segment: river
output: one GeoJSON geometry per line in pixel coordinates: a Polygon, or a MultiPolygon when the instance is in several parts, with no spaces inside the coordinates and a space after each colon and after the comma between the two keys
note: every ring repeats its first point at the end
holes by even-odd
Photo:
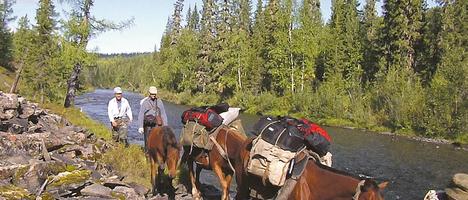
{"type": "MultiPolygon", "coordinates": [[[[379,182],[389,181],[389,185],[384,191],[385,199],[394,199],[415,200],[422,199],[427,191],[431,189],[443,189],[449,184],[453,175],[460,172],[468,173],[468,152],[456,148],[448,144],[436,144],[412,140],[404,137],[380,134],[358,130],[354,130],[332,127],[324,127],[333,139],[331,151],[333,155],[333,167],[350,173],[373,177],[379,182]]],[[[93,119],[101,122],[110,128],[107,113],[107,103],[113,96],[112,90],[97,89],[93,92],[84,94],[77,97],[75,104],[93,119]]],[[[143,138],[137,131],[136,122],[140,101],[143,97],[137,93],[124,92],[123,96],[129,101],[133,112],[134,120],[129,128],[129,143],[143,145],[143,138]]],[[[180,119],[182,112],[190,107],[168,102],[164,102],[169,124],[178,136],[183,126],[180,119]]],[[[218,180],[212,172],[203,170],[201,181],[219,187],[218,180]]],[[[248,132],[257,120],[259,116],[241,114],[243,125],[248,132]]],[[[235,183],[231,187],[233,195],[235,190],[235,183]]]]}

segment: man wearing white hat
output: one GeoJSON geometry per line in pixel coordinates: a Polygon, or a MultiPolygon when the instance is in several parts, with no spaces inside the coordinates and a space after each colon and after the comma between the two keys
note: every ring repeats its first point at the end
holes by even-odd
{"type": "Polygon", "coordinates": [[[115,97],[110,100],[108,104],[108,116],[111,123],[112,129],[112,137],[114,141],[124,143],[127,147],[128,145],[127,137],[128,133],[128,125],[133,120],[132,113],[130,106],[127,100],[122,97],[122,89],[119,87],[114,87],[114,93],[115,97]]]}
{"type": "Polygon", "coordinates": [[[138,131],[140,134],[144,134],[145,150],[146,150],[147,137],[151,129],[156,126],[166,126],[168,125],[166,112],[165,111],[164,105],[161,99],[157,98],[157,94],[158,92],[156,87],[152,86],[148,89],[149,97],[144,98],[140,104],[140,108],[138,118],[138,131]]]}

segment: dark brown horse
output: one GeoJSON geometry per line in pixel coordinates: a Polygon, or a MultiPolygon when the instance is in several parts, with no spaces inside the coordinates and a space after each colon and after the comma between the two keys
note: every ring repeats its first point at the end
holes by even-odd
{"type": "Polygon", "coordinates": [[[161,127],[156,127],[151,130],[148,136],[147,146],[148,152],[148,156],[150,160],[151,168],[151,179],[153,195],[156,195],[156,189],[161,187],[163,183],[161,183],[161,176],[164,172],[164,169],[167,165],[168,175],[171,180],[176,177],[179,158],[181,149],[171,128],[167,126],[161,127]]]}
{"type": "Polygon", "coordinates": [[[231,167],[238,156],[240,152],[240,147],[246,138],[246,136],[235,130],[225,127],[221,127],[218,133],[214,139],[219,146],[213,145],[212,150],[205,154],[203,149],[188,146],[184,146],[184,153],[182,160],[187,162],[191,181],[192,193],[194,199],[201,199],[201,194],[198,188],[200,187],[199,176],[202,169],[213,170],[218,177],[223,191],[221,199],[225,200],[229,199],[229,188],[234,172],[231,167]],[[195,164],[195,170],[194,167],[194,162],[195,164]],[[219,148],[221,148],[221,153],[219,148]]]}
{"type": "MultiPolygon", "coordinates": [[[[303,173],[298,180],[288,199],[292,200],[300,199],[317,200],[384,200],[380,192],[386,187],[387,182],[377,185],[376,182],[370,179],[361,180],[346,173],[317,163],[312,160],[309,160],[303,173]]],[[[251,194],[251,189],[255,190],[257,194],[263,198],[275,198],[279,187],[271,185],[267,181],[267,185],[263,185],[261,177],[251,175],[246,171],[249,158],[249,152],[252,147],[252,139],[244,141],[240,156],[236,162],[236,180],[238,186],[236,200],[248,199],[251,194]]]]}

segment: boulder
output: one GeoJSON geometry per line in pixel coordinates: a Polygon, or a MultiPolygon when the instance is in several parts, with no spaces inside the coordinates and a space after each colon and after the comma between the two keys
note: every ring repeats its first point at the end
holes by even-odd
{"type": "Polygon", "coordinates": [[[130,199],[141,200],[145,199],[144,196],[139,196],[136,191],[132,188],[122,186],[118,186],[113,189],[113,192],[123,194],[125,198],[126,199],[130,199]]]}
{"type": "Polygon", "coordinates": [[[83,195],[88,196],[100,197],[107,198],[112,198],[111,192],[113,191],[111,189],[96,183],[89,186],[87,186],[79,192],[83,195]]]}
{"type": "Polygon", "coordinates": [[[17,134],[21,134],[27,131],[28,131],[28,126],[29,124],[27,119],[14,118],[9,120],[8,121],[9,126],[8,131],[10,133],[17,134]]]}
{"type": "Polygon", "coordinates": [[[466,192],[468,192],[468,174],[462,173],[458,173],[454,175],[452,180],[455,185],[466,192]]]}
{"type": "Polygon", "coordinates": [[[15,186],[10,184],[11,185],[1,186],[0,189],[0,197],[2,197],[9,200],[12,199],[34,199],[34,196],[27,191],[26,189],[15,186]]]}
{"type": "Polygon", "coordinates": [[[6,120],[14,118],[17,116],[18,116],[18,112],[16,110],[12,109],[8,110],[6,110],[2,112],[1,111],[0,109],[0,120],[6,120]]]}
{"type": "Polygon", "coordinates": [[[59,194],[61,197],[63,194],[67,194],[72,193],[69,191],[73,191],[84,187],[86,183],[90,177],[91,172],[87,170],[75,170],[71,172],[63,172],[49,178],[49,183],[46,190],[47,191],[53,194],[59,194]]]}
{"type": "Polygon", "coordinates": [[[103,185],[112,189],[116,188],[114,187],[122,186],[127,187],[131,187],[130,185],[121,181],[117,179],[107,179],[102,182],[104,182],[103,185]]]}
{"type": "Polygon", "coordinates": [[[146,196],[148,194],[149,190],[148,188],[144,186],[137,183],[135,183],[133,182],[128,184],[141,196],[146,196]]]}
{"type": "Polygon", "coordinates": [[[0,93],[0,111],[5,110],[7,110],[11,109],[16,110],[19,106],[18,96],[15,94],[0,93]]]}
{"type": "Polygon", "coordinates": [[[445,191],[447,195],[449,200],[468,200],[468,192],[461,190],[463,189],[457,188],[446,188],[445,191]]]}
{"type": "Polygon", "coordinates": [[[21,114],[18,116],[23,119],[27,119],[32,116],[35,112],[35,110],[36,106],[32,104],[21,104],[21,110],[20,108],[21,114]]]}

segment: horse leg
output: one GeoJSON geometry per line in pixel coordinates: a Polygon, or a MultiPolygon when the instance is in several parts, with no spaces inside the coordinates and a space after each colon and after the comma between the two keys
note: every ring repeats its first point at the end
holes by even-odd
{"type": "Polygon", "coordinates": [[[152,188],[152,192],[153,196],[155,196],[157,191],[156,190],[158,175],[158,165],[156,161],[153,157],[150,157],[151,165],[151,178],[152,188]]]}
{"type": "Polygon", "coordinates": [[[216,164],[212,167],[213,169],[213,170],[218,177],[222,188],[223,192],[221,200],[229,200],[229,185],[231,180],[231,176],[229,176],[229,181],[228,179],[224,172],[222,170],[220,165],[216,164]]]}
{"type": "Polygon", "coordinates": [[[245,181],[247,179],[247,175],[241,171],[239,171],[239,174],[236,174],[236,181],[237,185],[236,192],[236,200],[244,200],[249,198],[249,186],[247,185],[248,183],[249,182],[245,181]]]}
{"type": "Polygon", "coordinates": [[[195,177],[194,167],[193,163],[194,164],[193,160],[191,160],[187,162],[188,166],[189,174],[191,182],[192,188],[192,198],[196,200],[200,200],[201,199],[201,195],[198,189],[197,188],[197,181],[198,177],[199,176],[195,177]]]}

